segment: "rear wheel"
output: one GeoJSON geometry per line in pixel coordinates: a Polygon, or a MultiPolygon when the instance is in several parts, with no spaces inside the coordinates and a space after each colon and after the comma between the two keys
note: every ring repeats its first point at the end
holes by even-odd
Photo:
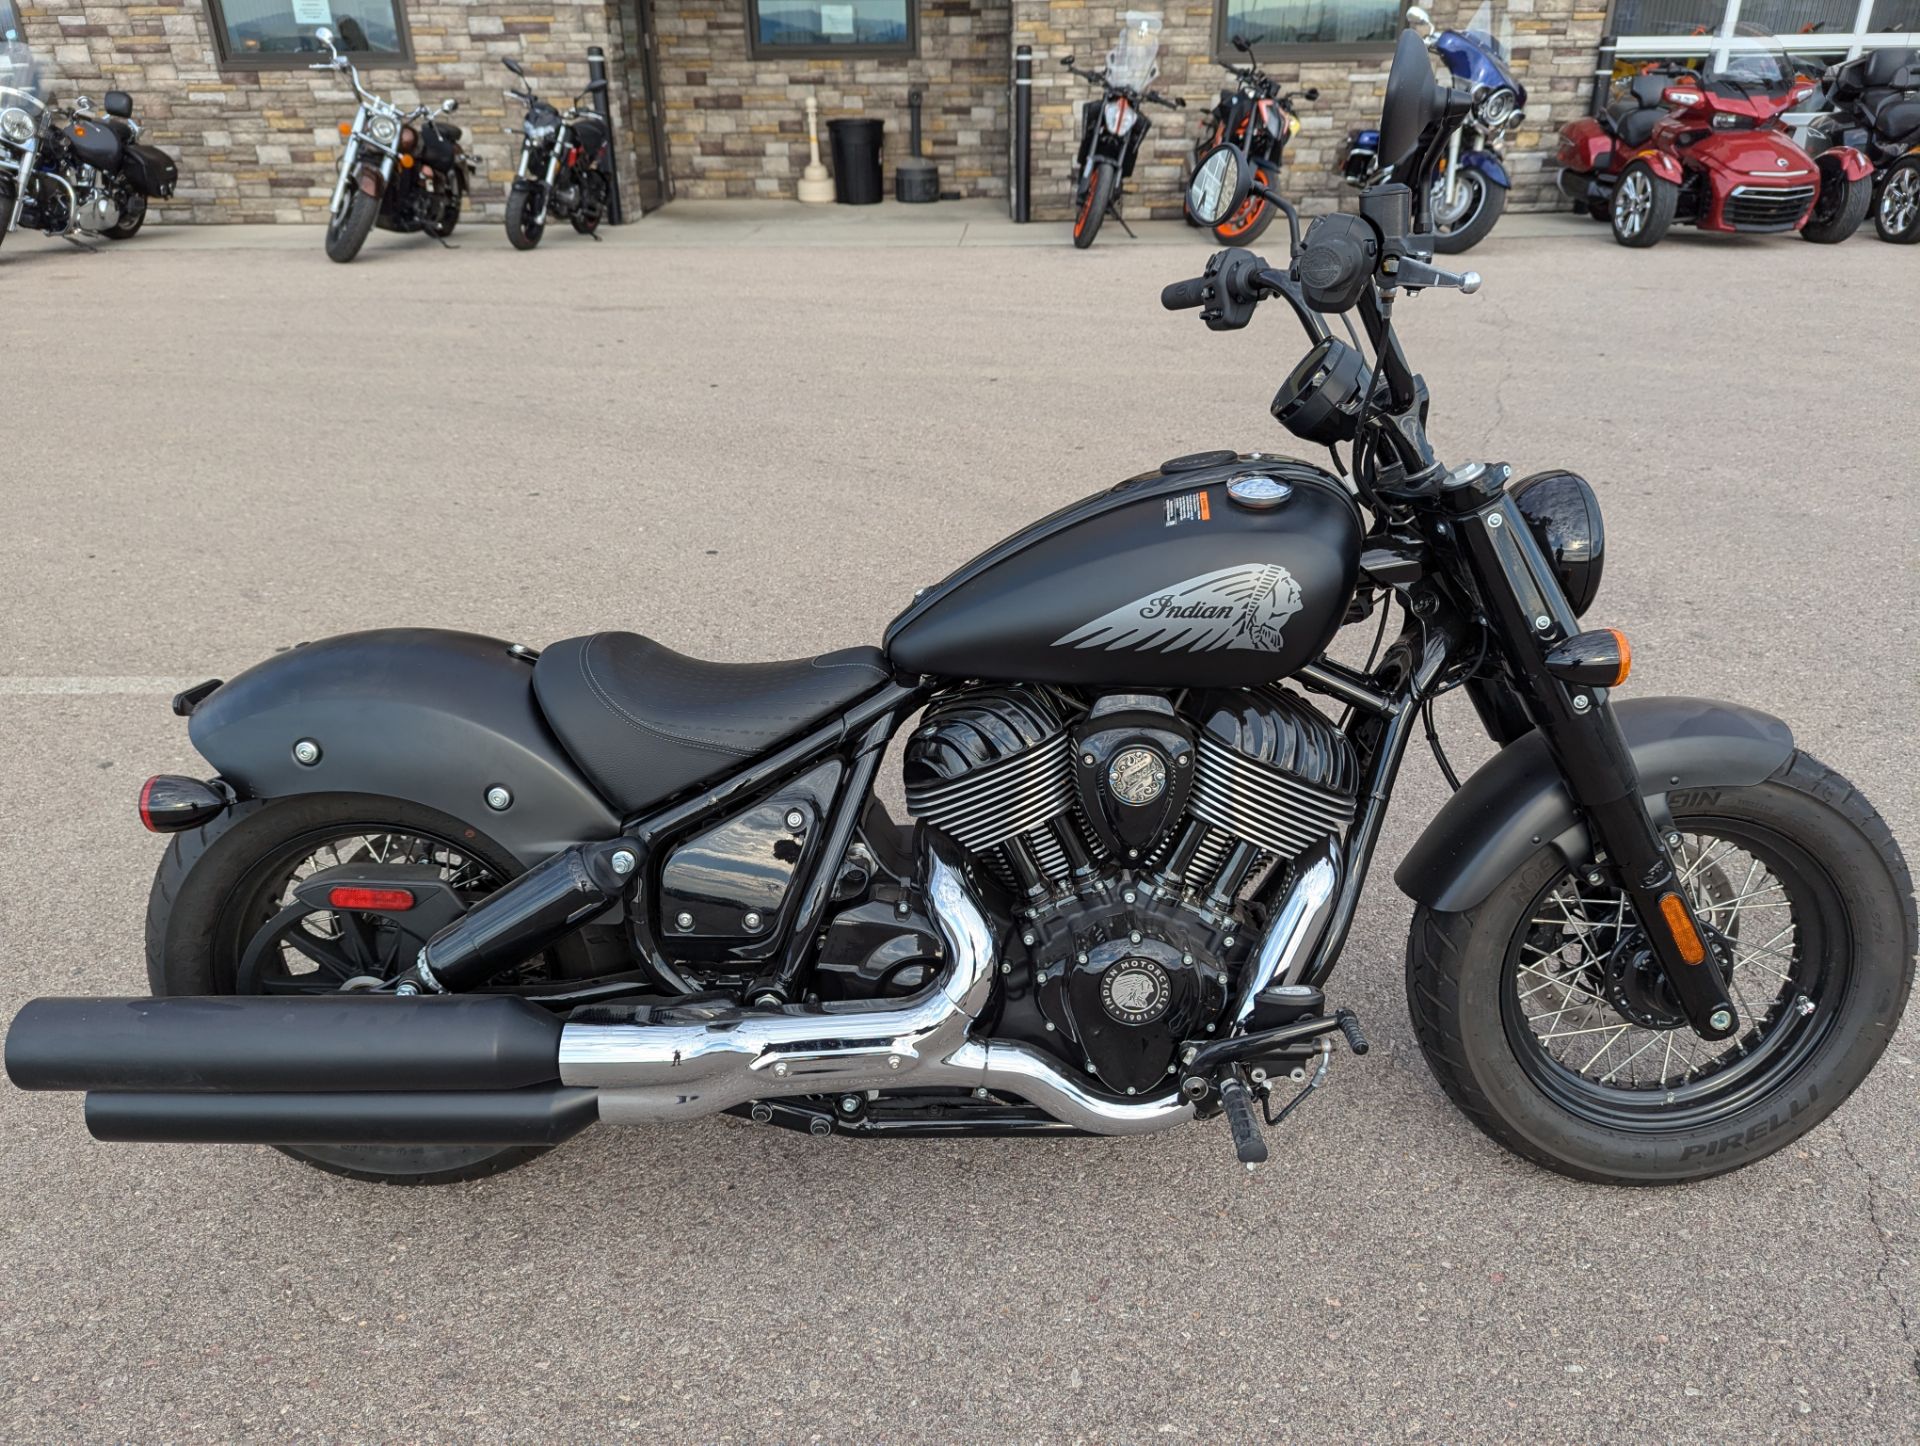
{"type": "Polygon", "coordinates": [[[1462,166],[1454,177],[1454,201],[1449,205],[1446,200],[1446,177],[1435,180],[1432,197],[1432,213],[1437,233],[1434,249],[1441,254],[1458,254],[1471,249],[1488,235],[1503,213],[1508,189],[1494,183],[1478,170],[1462,166]]]}
{"type": "MultiPolygon", "coordinates": [[[[1250,245],[1258,239],[1272,223],[1276,210],[1270,203],[1250,192],[1239,208],[1229,217],[1214,228],[1216,239],[1227,245],[1250,245]]],[[[1254,173],[1256,184],[1271,187],[1274,179],[1265,166],[1256,164],[1254,173]]]]}
{"type": "MultiPolygon", "coordinates": [[[[401,938],[387,919],[302,910],[293,896],[294,885],[316,871],[342,864],[421,863],[434,865],[460,895],[476,901],[521,871],[501,846],[455,819],[401,800],[334,793],[239,805],[204,827],[173,836],[154,879],[146,918],[149,985],[159,996],[247,993],[332,993],[354,977],[389,978],[409,966],[418,943],[401,938]]],[[[360,1180],[407,1185],[451,1183],[499,1173],[543,1153],[540,1148],[472,1146],[301,1146],[283,1152],[319,1168],[360,1180]]],[[[522,970],[524,978],[574,977],[591,972],[585,940],[577,937],[522,970]]]]}
{"type": "Polygon", "coordinates": [[[1911,244],[1920,239],[1920,156],[1907,156],[1889,167],[1882,181],[1874,211],[1875,230],[1881,239],[1894,244],[1911,244]]]}
{"type": "Polygon", "coordinates": [[[1779,1150],[1823,1120],[1862,1082],[1893,1036],[1911,986],[1917,937],[1911,877],[1883,820],[1846,780],[1802,753],[1758,786],[1702,791],[1697,811],[1676,816],[1676,859],[1702,921],[1728,965],[1729,990],[1742,1021],[1736,1038],[1706,1042],[1687,1027],[1623,894],[1568,871],[1557,850],[1544,846],[1476,908],[1455,914],[1418,910],[1407,948],[1407,987],[1416,1030],[1431,1067],[1451,1099],[1491,1138],[1524,1157],[1575,1178],[1624,1185],[1671,1183],[1725,1173],[1779,1150]]]}
{"type": "Polygon", "coordinates": [[[1803,239],[1819,244],[1836,244],[1849,238],[1858,230],[1873,204],[1873,187],[1871,175],[1848,181],[1836,162],[1820,166],[1821,185],[1810,215],[1800,232],[1803,239]]]}
{"type": "Polygon", "coordinates": [[[509,196],[505,216],[505,227],[510,243],[515,249],[525,251],[537,247],[544,233],[544,222],[533,219],[538,209],[532,192],[525,188],[516,188],[509,196]]]}
{"type": "Polygon", "coordinates": [[[429,235],[444,240],[452,235],[460,221],[465,187],[457,177],[449,178],[436,174],[428,178],[430,187],[441,202],[441,209],[425,228],[429,235]]]}
{"type": "Polygon", "coordinates": [[[119,221],[112,227],[106,229],[102,234],[111,239],[130,239],[142,229],[147,215],[148,203],[146,196],[133,191],[125,197],[119,221]]]}
{"type": "Polygon", "coordinates": [[[1624,172],[1614,192],[1609,213],[1614,237],[1619,244],[1635,248],[1651,247],[1661,239],[1671,224],[1677,208],[1678,188],[1659,177],[1645,164],[1636,162],[1624,172]]]}
{"type": "Polygon", "coordinates": [[[345,264],[355,259],[373,228],[379,212],[380,202],[378,198],[356,187],[350,191],[345,205],[339,214],[330,218],[326,238],[326,254],[335,262],[345,264]]]}
{"type": "Polygon", "coordinates": [[[1107,213],[1117,181],[1117,168],[1111,160],[1097,160],[1088,178],[1073,228],[1073,241],[1076,248],[1085,249],[1093,244],[1107,213]]]}

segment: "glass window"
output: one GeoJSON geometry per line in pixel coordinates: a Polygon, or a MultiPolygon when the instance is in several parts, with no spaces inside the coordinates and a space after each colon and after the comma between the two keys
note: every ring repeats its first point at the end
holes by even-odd
{"type": "Polygon", "coordinates": [[[325,57],[325,49],[314,36],[319,27],[331,28],[341,51],[363,65],[404,60],[409,56],[401,0],[209,0],[209,15],[222,61],[234,68],[297,67],[325,57]]]}
{"type": "Polygon", "coordinates": [[[1230,40],[1238,34],[1251,43],[1259,60],[1290,47],[1342,46],[1361,50],[1392,46],[1403,23],[1403,6],[1399,0],[1216,0],[1216,53],[1225,60],[1236,57],[1230,40]]]}
{"type": "Polygon", "coordinates": [[[1726,0],[1618,0],[1611,29],[1618,35],[1647,36],[1685,36],[1718,34],[1725,23],[1726,0]]]}
{"type": "Polygon", "coordinates": [[[914,54],[917,42],[914,0],[749,0],[749,31],[755,55],[914,54]]]}
{"type": "Polygon", "coordinates": [[[1875,0],[1868,28],[1875,32],[1920,32],[1920,0],[1875,0]]]}

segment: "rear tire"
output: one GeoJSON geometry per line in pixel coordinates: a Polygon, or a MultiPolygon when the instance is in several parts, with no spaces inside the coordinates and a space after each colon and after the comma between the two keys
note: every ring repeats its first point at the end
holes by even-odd
{"type": "Polygon", "coordinates": [[[1414,1026],[1430,1066],[1449,1097],[1487,1136],[1529,1160],[1581,1180],[1626,1186],[1698,1180],[1740,1168],[1785,1147],[1832,1113],[1864,1080],[1897,1029],[1913,980],[1916,932],[1912,879],[1885,822],[1845,778],[1799,752],[1761,785],[1701,792],[1700,813],[1676,817],[1675,827],[1699,840],[1748,839],[1753,870],[1710,847],[1688,846],[1697,908],[1737,959],[1729,987],[1743,1011],[1739,1044],[1708,1045],[1685,1026],[1634,1030],[1616,1005],[1587,992],[1592,957],[1606,960],[1603,989],[1642,1009],[1653,994],[1624,920],[1571,875],[1556,849],[1542,847],[1474,909],[1450,914],[1418,908],[1407,945],[1407,990],[1414,1026]],[[1581,918],[1567,917],[1562,902],[1571,886],[1581,918]],[[1549,1059],[1548,1039],[1567,1057],[1549,1059]],[[1709,874],[1717,856],[1729,868],[1709,874]]]}
{"type": "Polygon", "coordinates": [[[118,240],[132,239],[142,228],[147,217],[148,203],[146,196],[131,192],[127,199],[127,210],[123,211],[120,220],[101,234],[108,238],[118,240]]]}
{"type": "Polygon", "coordinates": [[[1609,210],[1609,217],[1614,237],[1619,244],[1632,248],[1652,247],[1662,238],[1671,224],[1677,209],[1678,187],[1660,178],[1644,163],[1637,162],[1627,167],[1615,189],[1609,210]]]}
{"type": "Polygon", "coordinates": [[[330,219],[326,237],[326,254],[336,263],[347,264],[356,258],[370,233],[379,214],[380,199],[355,187],[350,192],[346,206],[340,214],[330,219]]]}
{"type": "Polygon", "coordinates": [[[1876,232],[1882,240],[1893,244],[1908,245],[1920,240],[1920,157],[1907,156],[1888,168],[1881,182],[1873,211],[1876,232]]]}
{"type": "Polygon", "coordinates": [[[1873,186],[1871,176],[1847,181],[1837,165],[1822,166],[1820,190],[1808,219],[1799,232],[1803,239],[1818,244],[1837,244],[1851,237],[1859,228],[1873,204],[1873,186]]]}
{"type": "MultiPolygon", "coordinates": [[[[1460,254],[1473,248],[1488,235],[1503,214],[1508,195],[1507,188],[1493,182],[1480,172],[1469,167],[1462,167],[1457,178],[1457,184],[1475,187],[1479,196],[1451,229],[1436,234],[1435,251],[1441,254],[1460,254]]],[[[1436,183],[1436,188],[1444,186],[1443,180],[1436,183]]]]}
{"type": "Polygon", "coordinates": [[[1117,181],[1117,168],[1111,160],[1098,160],[1095,164],[1074,223],[1073,242],[1077,249],[1086,249],[1092,245],[1104,221],[1117,181]]]}
{"type": "Polygon", "coordinates": [[[527,251],[537,247],[544,233],[544,222],[535,222],[531,218],[536,209],[532,204],[533,196],[529,190],[521,188],[510,193],[505,214],[505,228],[510,243],[516,250],[527,251]]]}
{"type": "MultiPolygon", "coordinates": [[[[162,859],[151,889],[145,927],[149,983],[155,996],[233,994],[239,950],[261,918],[256,894],[271,886],[275,860],[305,848],[310,840],[387,830],[443,839],[500,881],[520,873],[519,865],[501,846],[449,816],[395,799],[329,793],[239,804],[203,827],[174,835],[162,859]]],[[[322,1170],[357,1180],[396,1185],[446,1184],[486,1177],[520,1165],[546,1152],[540,1147],[439,1146],[287,1146],[282,1152],[322,1170]]],[[[563,974],[592,972],[581,950],[555,953],[552,964],[563,974]]]]}

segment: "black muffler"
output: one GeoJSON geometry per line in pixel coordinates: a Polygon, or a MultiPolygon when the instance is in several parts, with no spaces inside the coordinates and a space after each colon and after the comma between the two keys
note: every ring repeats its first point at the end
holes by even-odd
{"type": "Polygon", "coordinates": [[[240,996],[48,999],[29,1002],[13,1020],[5,1044],[5,1072],[18,1088],[33,1090],[86,1090],[88,1127],[102,1140],[289,1144],[558,1144],[598,1120],[597,1090],[561,1086],[557,1063],[562,1021],[526,1000],[504,996],[397,997],[351,994],[304,997],[240,996]]]}

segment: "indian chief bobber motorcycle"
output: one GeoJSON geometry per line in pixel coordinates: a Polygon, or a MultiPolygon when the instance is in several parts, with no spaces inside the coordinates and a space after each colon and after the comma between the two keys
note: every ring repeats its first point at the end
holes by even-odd
{"type": "MultiPolygon", "coordinates": [[[[1456,254],[1469,250],[1489,234],[1503,212],[1512,183],[1500,151],[1506,134],[1523,120],[1527,94],[1509,65],[1510,35],[1498,34],[1490,6],[1482,5],[1463,30],[1439,30],[1422,7],[1409,7],[1407,20],[1472,97],[1472,109],[1466,121],[1449,135],[1447,155],[1437,164],[1431,215],[1437,253],[1456,254]]],[[[1378,131],[1362,129],[1349,133],[1342,169],[1347,183],[1362,190],[1382,179],[1378,131]]]]}
{"type": "MultiPolygon", "coordinates": [[[[606,120],[594,111],[573,106],[562,112],[536,94],[532,83],[516,60],[508,58],[502,62],[525,86],[506,93],[525,104],[527,114],[518,130],[523,144],[505,215],[506,234],[515,249],[530,250],[540,244],[549,214],[570,221],[576,233],[595,235],[609,208],[611,191],[602,168],[608,153],[610,132],[606,120]]],[[[593,81],[583,95],[605,92],[606,80],[593,81]]]]}
{"type": "Polygon", "coordinates": [[[346,73],[359,102],[354,119],[339,126],[345,143],[329,208],[325,245],[328,258],[343,264],[354,261],[374,227],[401,233],[423,232],[443,242],[458,225],[465,198],[471,189],[471,162],[460,144],[462,130],[444,118],[458,108],[458,100],[446,99],[437,114],[424,104],[406,112],[367,90],[350,60],[338,51],[331,31],[321,27],[315,35],[330,51],[330,60],[308,68],[346,73]]]}
{"type": "MultiPolygon", "coordinates": [[[[1240,1162],[1266,1158],[1265,1134],[1367,1039],[1328,993],[1408,744],[1442,696],[1461,690],[1500,749],[1444,806],[1394,875],[1416,902],[1405,972],[1416,1034],[1448,1093],[1483,1131],[1524,1156],[1585,1180],[1656,1184],[1744,1166],[1812,1129],[1861,1082],[1897,1027],[1914,966],[1915,906],[1902,856],[1868,801],[1763,712],[1695,697],[1614,698],[1630,671],[1625,637],[1584,622],[1602,578],[1603,532],[1593,489],[1574,473],[1437,461],[1423,426],[1430,401],[1391,324],[1403,294],[1479,283],[1432,267],[1424,185],[1471,100],[1433,81],[1420,40],[1403,32],[1385,93],[1381,153],[1409,183],[1370,187],[1357,214],[1320,216],[1284,267],[1232,248],[1161,298],[1230,331],[1279,298],[1312,339],[1271,410],[1302,441],[1350,451],[1350,475],[1261,453],[1205,452],[1175,458],[1028,526],[913,599],[875,646],[759,665],[702,662],[633,632],[607,631],[531,649],[471,634],[389,629],[310,643],[175,699],[212,778],[153,777],[138,799],[147,826],[172,835],[152,891],[147,936],[154,998],[34,1000],[12,1022],[5,1066],[21,1088],[86,1090],[88,1127],[102,1140],[270,1142],[325,1168],[382,1181],[448,1181],[498,1170],[592,1125],[687,1121],[725,1111],[823,1136],[1137,1134],[1224,1115],[1240,1162]],[[1330,660],[1328,642],[1371,609],[1399,614],[1398,638],[1365,670],[1330,660]],[[873,794],[888,740],[918,715],[903,748],[908,827],[873,794]],[[1331,333],[1325,318],[1355,310],[1373,355],[1331,333]]],[[[1204,225],[1234,212],[1251,179],[1234,146],[1203,161],[1190,200],[1204,225]]]]}

